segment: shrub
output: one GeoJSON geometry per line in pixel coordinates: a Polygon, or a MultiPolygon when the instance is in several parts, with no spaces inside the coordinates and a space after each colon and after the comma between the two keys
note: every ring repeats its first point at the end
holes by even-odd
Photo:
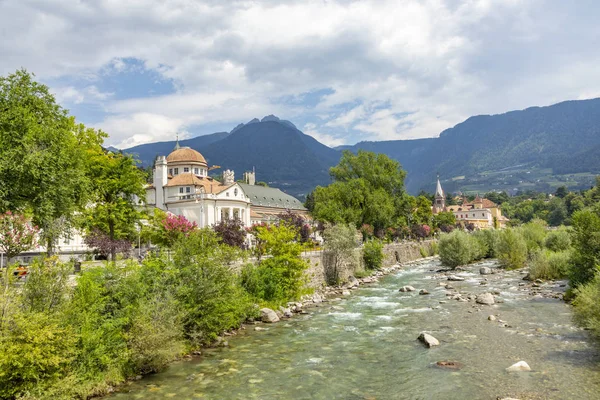
{"type": "Polygon", "coordinates": [[[473,236],[465,232],[458,230],[456,230],[450,233],[442,235],[439,241],[439,253],[442,264],[454,268],[460,265],[464,265],[480,258],[482,253],[484,253],[482,244],[473,236]]]}
{"type": "Polygon", "coordinates": [[[590,330],[592,334],[598,338],[600,338],[600,301],[597,300],[600,299],[600,275],[596,275],[592,280],[587,283],[581,285],[574,290],[576,297],[573,302],[574,308],[574,315],[576,323],[582,327],[590,330]]]}
{"type": "Polygon", "coordinates": [[[431,241],[429,248],[429,254],[427,254],[431,257],[434,256],[438,254],[439,248],[438,242],[434,242],[436,241],[432,242],[431,241]]]}
{"type": "Polygon", "coordinates": [[[237,219],[224,219],[214,226],[213,228],[224,244],[236,247],[243,248],[246,240],[247,233],[243,228],[243,224],[241,220],[237,219]]]}
{"type": "Polygon", "coordinates": [[[566,229],[560,229],[549,232],[545,239],[544,243],[545,247],[555,252],[564,251],[569,249],[571,245],[571,241],[569,233],[566,229]]]}
{"type": "Polygon", "coordinates": [[[533,279],[560,279],[568,276],[571,259],[571,251],[554,252],[547,250],[543,251],[539,251],[534,254],[529,264],[530,270],[530,277],[533,279]]]}
{"type": "Polygon", "coordinates": [[[425,248],[421,246],[420,248],[419,246],[419,251],[422,258],[424,258],[428,257],[428,252],[425,248]]]}
{"type": "Polygon", "coordinates": [[[305,282],[304,272],[308,267],[308,262],[300,257],[303,246],[296,242],[298,233],[295,227],[282,224],[278,226],[264,227],[257,228],[258,239],[263,243],[266,251],[272,257],[262,260],[257,266],[250,264],[243,268],[241,277],[242,287],[255,298],[274,305],[279,305],[300,297],[304,290],[305,282]]]}
{"type": "Polygon", "coordinates": [[[493,229],[485,229],[487,230],[478,231],[474,233],[475,237],[484,245],[486,250],[484,256],[481,258],[496,258],[497,254],[496,250],[498,246],[500,231],[493,229]]]}
{"type": "Polygon", "coordinates": [[[590,210],[586,210],[576,212],[573,217],[573,236],[572,236],[574,252],[573,263],[569,277],[571,284],[574,287],[592,280],[599,269],[600,261],[600,214],[590,210]]]}
{"type": "Polygon", "coordinates": [[[382,266],[384,257],[383,250],[383,246],[381,242],[377,240],[371,240],[364,243],[363,249],[363,258],[366,269],[380,269],[382,266]]]}
{"type": "Polygon", "coordinates": [[[528,255],[528,248],[525,239],[519,230],[513,229],[505,229],[500,233],[497,250],[497,256],[501,266],[508,269],[516,269],[524,266],[528,255]]]}
{"type": "Polygon", "coordinates": [[[545,239],[547,232],[547,226],[546,222],[540,219],[533,219],[533,220],[523,225],[520,229],[523,237],[527,246],[528,255],[531,256],[539,249],[543,248],[545,239]]]}

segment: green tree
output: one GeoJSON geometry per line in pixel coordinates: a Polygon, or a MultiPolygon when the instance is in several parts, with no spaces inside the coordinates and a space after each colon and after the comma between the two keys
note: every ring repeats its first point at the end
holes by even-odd
{"type": "Polygon", "coordinates": [[[571,270],[570,277],[571,285],[575,287],[588,282],[592,279],[597,272],[600,265],[600,214],[591,210],[583,210],[575,213],[573,217],[573,234],[572,239],[574,250],[573,266],[571,270]]]}
{"type": "Polygon", "coordinates": [[[116,261],[116,250],[120,241],[132,239],[136,234],[136,224],[140,218],[140,214],[136,208],[140,198],[144,197],[144,178],[132,157],[119,153],[108,153],[94,154],[89,171],[90,175],[94,177],[93,198],[93,205],[87,208],[84,213],[85,218],[83,224],[87,230],[88,235],[98,231],[106,235],[108,240],[115,243],[115,246],[109,246],[111,259],[116,261]]]}
{"type": "Polygon", "coordinates": [[[367,224],[372,225],[377,233],[392,225],[396,225],[402,222],[406,225],[407,216],[411,210],[404,187],[404,181],[406,174],[401,168],[399,163],[392,160],[383,154],[378,154],[360,150],[357,155],[345,150],[338,165],[330,169],[330,174],[334,182],[326,187],[317,187],[314,192],[314,206],[313,215],[319,220],[332,223],[350,223],[357,227],[367,224]]]}
{"type": "Polygon", "coordinates": [[[330,256],[330,261],[325,267],[326,277],[328,284],[339,284],[341,268],[344,262],[351,263],[354,256],[354,250],[357,246],[357,231],[352,225],[338,224],[326,228],[323,234],[325,242],[325,249],[330,256]]]}
{"type": "Polygon", "coordinates": [[[68,115],[67,111],[59,106],[47,87],[34,81],[34,76],[23,69],[5,77],[0,77],[0,213],[9,210],[30,212],[33,217],[33,221],[41,230],[41,235],[48,252],[52,253],[56,240],[72,226],[73,212],[87,205],[90,181],[86,175],[86,164],[87,150],[92,146],[98,147],[105,136],[102,132],[87,129],[81,125],[76,124],[74,118],[68,115]]]}
{"type": "Polygon", "coordinates": [[[528,250],[525,238],[518,229],[506,229],[501,231],[498,243],[497,256],[501,266],[508,269],[513,269],[522,268],[525,264],[528,254],[528,250]]]}

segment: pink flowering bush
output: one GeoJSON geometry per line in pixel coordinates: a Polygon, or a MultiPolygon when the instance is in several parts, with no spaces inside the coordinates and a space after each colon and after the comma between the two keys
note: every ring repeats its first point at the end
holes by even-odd
{"type": "Polygon", "coordinates": [[[189,236],[190,233],[198,229],[197,224],[186,219],[184,216],[180,215],[166,214],[161,223],[161,234],[163,243],[170,247],[179,238],[183,236],[189,236]]]}
{"type": "Polygon", "coordinates": [[[10,211],[0,214],[0,252],[4,253],[9,259],[35,247],[37,244],[37,235],[39,231],[38,226],[33,226],[25,216],[21,214],[15,214],[10,211]]]}

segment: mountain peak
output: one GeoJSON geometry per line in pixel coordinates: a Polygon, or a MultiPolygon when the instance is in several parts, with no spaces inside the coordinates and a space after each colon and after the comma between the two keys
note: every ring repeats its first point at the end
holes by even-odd
{"type": "Polygon", "coordinates": [[[282,120],[276,116],[272,114],[267,116],[266,116],[261,119],[261,122],[265,122],[270,121],[280,122],[282,120]]]}

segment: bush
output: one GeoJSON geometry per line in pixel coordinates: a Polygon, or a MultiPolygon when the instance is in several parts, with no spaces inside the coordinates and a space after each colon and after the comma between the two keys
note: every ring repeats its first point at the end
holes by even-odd
{"type": "Polygon", "coordinates": [[[421,246],[420,248],[419,246],[419,251],[422,258],[424,258],[428,257],[428,252],[425,248],[421,246]]]}
{"type": "Polygon", "coordinates": [[[543,248],[545,239],[547,232],[547,223],[540,219],[535,219],[523,225],[520,229],[523,237],[527,246],[528,255],[531,256],[538,250],[543,248]]]}
{"type": "Polygon", "coordinates": [[[481,258],[496,258],[497,254],[496,250],[498,246],[500,231],[493,229],[485,229],[487,230],[478,231],[474,233],[475,237],[485,246],[485,255],[481,258]]]}
{"type": "Polygon", "coordinates": [[[533,279],[560,279],[568,276],[570,263],[571,263],[571,252],[569,251],[555,252],[547,250],[543,251],[539,251],[534,254],[529,264],[530,270],[530,277],[533,279]]]}
{"type": "Polygon", "coordinates": [[[328,284],[333,285],[340,283],[340,275],[342,264],[346,262],[352,263],[354,259],[354,250],[357,244],[356,239],[357,231],[352,225],[336,224],[338,225],[329,226],[325,229],[323,234],[325,242],[325,248],[331,261],[324,264],[326,280],[328,284]]]}
{"type": "Polygon", "coordinates": [[[571,239],[569,233],[566,229],[560,229],[549,232],[545,239],[544,246],[554,252],[564,251],[569,249],[571,245],[571,239]]]}
{"type": "Polygon", "coordinates": [[[366,269],[380,269],[382,266],[384,257],[383,250],[383,246],[381,242],[377,240],[371,240],[364,243],[363,250],[363,259],[366,269]]]}
{"type": "Polygon", "coordinates": [[[439,241],[439,253],[442,264],[453,268],[470,263],[483,257],[487,251],[485,244],[472,235],[460,230],[456,230],[450,233],[442,235],[439,241]]]}
{"type": "Polygon", "coordinates": [[[497,256],[501,266],[508,269],[516,269],[524,266],[528,255],[528,248],[525,239],[520,230],[514,229],[506,229],[500,232],[497,250],[497,256]]]}
{"type": "Polygon", "coordinates": [[[574,290],[576,297],[573,302],[574,308],[574,315],[576,323],[582,327],[590,330],[592,334],[598,338],[600,338],[600,300],[600,275],[596,275],[592,280],[585,284],[581,285],[574,290]]]}
{"type": "Polygon", "coordinates": [[[298,234],[296,227],[283,224],[278,226],[262,227],[257,227],[257,237],[264,245],[266,252],[272,257],[264,259],[257,265],[249,264],[243,268],[241,276],[242,287],[257,300],[266,302],[270,305],[280,305],[292,300],[299,298],[304,291],[305,281],[304,271],[308,268],[308,262],[300,257],[303,247],[296,241],[298,234]]]}
{"type": "Polygon", "coordinates": [[[600,214],[590,210],[585,210],[576,212],[573,217],[573,246],[574,250],[573,267],[569,276],[570,282],[572,287],[587,283],[592,280],[598,271],[598,265],[600,265],[600,214]]]}

